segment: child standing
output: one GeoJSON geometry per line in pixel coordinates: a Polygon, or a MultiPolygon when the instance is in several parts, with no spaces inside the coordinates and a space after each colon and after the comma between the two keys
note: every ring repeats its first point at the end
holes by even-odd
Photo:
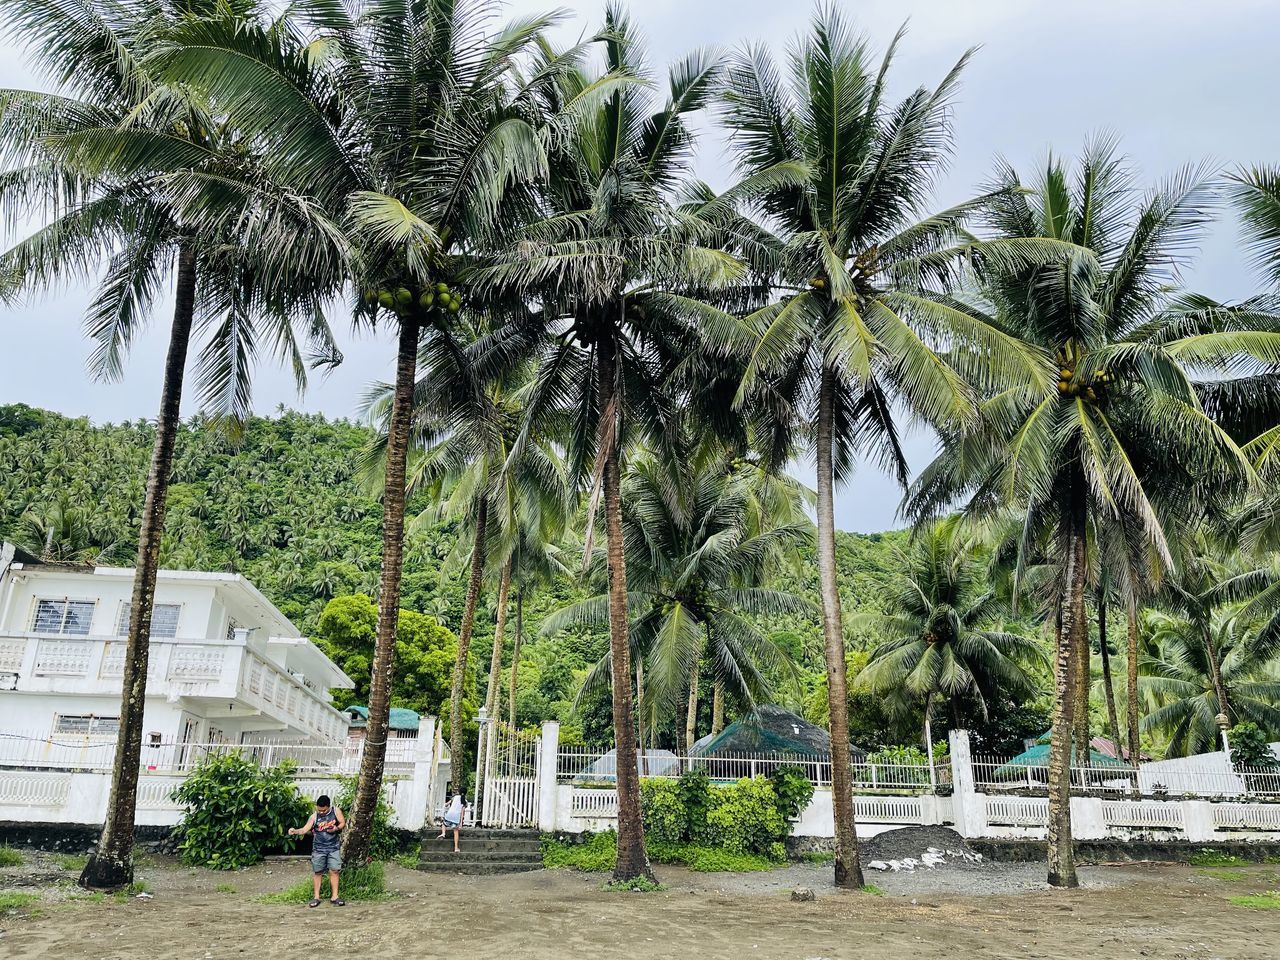
{"type": "Polygon", "coordinates": [[[302,828],[289,828],[289,835],[304,836],[313,832],[313,849],[311,857],[313,876],[313,897],[307,906],[314,908],[320,905],[320,891],[323,876],[327,869],[330,882],[331,902],[332,906],[345,906],[345,902],[339,897],[339,882],[342,866],[339,835],[345,827],[345,819],[341,810],[332,805],[328,795],[320,795],[316,801],[316,809],[302,828]]]}
{"type": "Polygon", "coordinates": [[[465,801],[461,793],[455,793],[448,805],[445,812],[441,832],[437,839],[445,839],[447,831],[452,830],[454,838],[454,853],[460,852],[459,845],[460,828],[464,815],[465,801]]]}

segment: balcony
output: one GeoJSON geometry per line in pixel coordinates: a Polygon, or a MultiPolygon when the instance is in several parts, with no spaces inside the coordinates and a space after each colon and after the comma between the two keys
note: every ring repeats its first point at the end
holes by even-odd
{"type": "MultiPolygon", "coordinates": [[[[243,633],[233,638],[200,640],[155,638],[151,639],[146,692],[151,697],[235,701],[276,721],[298,734],[331,742],[342,740],[348,727],[345,717],[330,705],[327,694],[316,689],[303,676],[280,667],[249,646],[243,633]]],[[[28,634],[0,636],[0,689],[37,694],[120,696],[127,642],[119,637],[53,637],[28,634]]]]}

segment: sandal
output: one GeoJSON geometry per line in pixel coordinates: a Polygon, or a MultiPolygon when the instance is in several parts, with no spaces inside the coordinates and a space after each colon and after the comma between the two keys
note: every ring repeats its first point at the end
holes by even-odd
{"type": "Polygon", "coordinates": [[[314,908],[319,906],[321,902],[319,899],[311,899],[307,905],[310,908],[314,908]]]}
{"type": "Polygon", "coordinates": [[[330,901],[331,905],[340,907],[346,905],[344,899],[338,898],[330,901]]]}

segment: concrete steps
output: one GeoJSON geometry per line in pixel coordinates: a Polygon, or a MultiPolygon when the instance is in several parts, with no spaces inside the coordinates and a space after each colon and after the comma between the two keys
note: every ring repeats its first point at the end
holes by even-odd
{"type": "Polygon", "coordinates": [[[540,836],[536,829],[512,830],[464,829],[460,841],[461,852],[454,854],[452,832],[442,841],[436,831],[423,831],[418,869],[435,873],[487,875],[531,871],[542,868],[540,836]]]}

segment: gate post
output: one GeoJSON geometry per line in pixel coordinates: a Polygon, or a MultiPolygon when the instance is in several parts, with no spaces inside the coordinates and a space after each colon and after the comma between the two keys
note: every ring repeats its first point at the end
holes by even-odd
{"type": "Polygon", "coordinates": [[[537,764],[536,780],[538,788],[537,826],[543,832],[552,832],[557,829],[556,817],[558,794],[558,742],[560,725],[558,721],[548,720],[542,723],[537,764]]]}
{"type": "Polygon", "coordinates": [[[962,837],[977,837],[985,833],[985,798],[977,793],[972,763],[969,731],[960,729],[952,729],[949,733],[949,740],[952,771],[952,804],[956,830],[962,837]]]}
{"type": "Polygon", "coordinates": [[[422,830],[430,821],[431,812],[429,808],[434,789],[435,763],[434,751],[437,719],[431,715],[421,718],[418,733],[418,737],[413,746],[413,773],[405,822],[400,824],[403,829],[422,830]]]}

